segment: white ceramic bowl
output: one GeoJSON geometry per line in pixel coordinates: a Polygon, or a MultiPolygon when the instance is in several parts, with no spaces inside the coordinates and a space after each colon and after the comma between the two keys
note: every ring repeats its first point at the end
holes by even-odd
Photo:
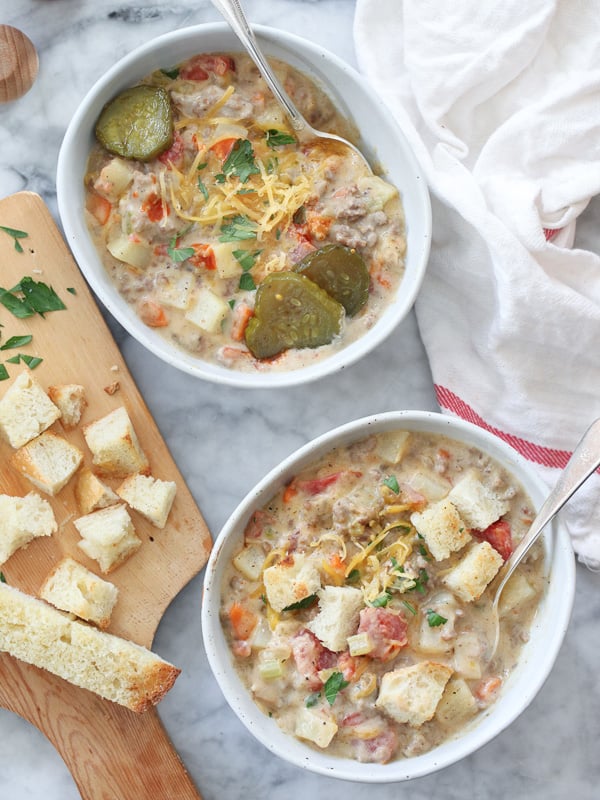
{"type": "Polygon", "coordinates": [[[274,720],[262,713],[237,675],[219,618],[223,571],[242,539],[244,530],[253,511],[262,506],[298,472],[336,447],[360,440],[371,434],[399,428],[443,434],[475,446],[496,459],[520,482],[538,509],[548,492],[529,464],[504,442],[472,424],[432,412],[398,411],[364,418],[342,426],[305,445],[269,473],[245,498],[231,516],[216,541],[206,570],[202,612],[203,636],[209,663],[227,701],[249,731],[272,752],[295,765],[317,773],[351,781],[380,783],[403,781],[431,773],[464,758],[491,740],[525,710],[544,683],[555,661],[570,619],[575,585],[575,563],[568,532],[556,522],[547,528],[544,538],[547,562],[550,568],[548,588],[532,626],[530,640],[524,645],[519,663],[506,682],[498,700],[459,736],[422,755],[385,764],[365,764],[332,756],[311,748],[281,731],[274,720]]]}
{"type": "Polygon", "coordinates": [[[266,55],[284,60],[313,77],[328,93],[342,112],[353,119],[362,133],[361,147],[370,158],[384,165],[387,178],[401,190],[407,223],[407,249],[406,272],[397,296],[381,318],[366,335],[329,358],[305,368],[281,373],[242,373],[203,361],[172,346],[155,331],[143,324],[109,279],[88,233],[84,217],[84,177],[88,155],[94,139],[95,122],[104,104],[116,94],[158,68],[178,63],[198,53],[216,51],[242,51],[242,46],[224,22],[181,29],[159,37],[138,48],[115,64],[89,91],[70,122],[60,150],[57,171],[58,206],[67,241],[89,285],[108,310],[133,337],[164,361],[195,376],[220,383],[245,387],[269,387],[293,385],[313,380],[341,369],[359,359],[386,338],[411,309],[422,281],[429,253],[431,230],[431,212],[425,179],[402,132],[359,74],[331,53],[296,36],[261,26],[253,28],[266,55]]]}

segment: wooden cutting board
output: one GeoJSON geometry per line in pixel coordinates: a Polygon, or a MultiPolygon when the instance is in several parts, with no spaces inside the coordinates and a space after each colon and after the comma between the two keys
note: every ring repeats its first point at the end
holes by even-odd
{"type": "MultiPolygon", "coordinates": [[[[0,397],[26,365],[5,362],[19,353],[43,358],[32,374],[44,388],[57,383],[77,383],[85,385],[88,403],[81,424],[97,419],[122,404],[127,409],[155,477],[177,482],[176,498],[165,529],[159,531],[132,510],[133,524],[144,545],[107,578],[120,589],[109,631],[150,648],[159,621],[172,599],[204,566],[212,544],[209,531],[144,402],[78,268],[41,197],[24,191],[0,201],[0,225],[28,233],[18,240],[23,252],[19,252],[12,237],[0,229],[0,286],[11,290],[25,275],[51,286],[68,308],[20,320],[0,305],[0,346],[14,336],[33,335],[30,345],[0,352],[0,361],[7,367],[10,378],[0,382],[0,397]]],[[[84,800],[115,798],[121,800],[196,799],[200,798],[162,726],[154,708],[140,716],[0,652],[0,704],[35,724],[55,746],[70,770],[84,800]]],[[[98,573],[98,563],[87,558],[77,546],[79,536],[72,520],[79,515],[72,481],[51,501],[59,527],[57,534],[35,540],[0,566],[8,584],[35,595],[52,566],[66,554],[98,573]]],[[[23,495],[34,488],[10,465],[11,446],[0,441],[0,494],[23,495]]],[[[65,432],[58,421],[52,428],[78,446],[85,454],[85,464],[91,465],[91,457],[80,429],[65,432]]]]}

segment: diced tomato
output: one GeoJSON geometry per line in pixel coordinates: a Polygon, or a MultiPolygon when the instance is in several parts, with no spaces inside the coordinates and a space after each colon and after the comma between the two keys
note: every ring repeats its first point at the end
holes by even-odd
{"type": "Polygon", "coordinates": [[[368,655],[372,658],[387,662],[396,656],[402,647],[408,643],[407,633],[408,625],[404,617],[399,613],[380,607],[366,607],[360,611],[358,633],[367,633],[373,645],[373,649],[368,655]]]}
{"type": "Polygon", "coordinates": [[[158,222],[165,216],[169,215],[169,208],[167,204],[163,202],[162,198],[152,192],[142,205],[142,211],[147,215],[149,220],[153,222],[158,222]]]}
{"type": "Polygon", "coordinates": [[[412,488],[409,483],[400,483],[400,497],[402,502],[408,505],[415,510],[420,510],[427,505],[427,498],[421,493],[412,488]]]}
{"type": "Polygon", "coordinates": [[[249,639],[258,622],[258,616],[252,611],[240,603],[234,602],[231,606],[228,613],[229,620],[231,624],[235,638],[243,641],[249,639]]]}
{"type": "Polygon", "coordinates": [[[186,80],[195,80],[199,81],[208,79],[210,72],[220,76],[224,75],[229,71],[235,71],[235,62],[231,57],[217,54],[201,54],[191,59],[179,72],[179,77],[186,80]]]}
{"type": "Polygon", "coordinates": [[[242,341],[247,326],[254,313],[254,311],[244,302],[237,304],[234,310],[234,317],[231,332],[231,336],[234,341],[242,341]]]}
{"type": "Polygon", "coordinates": [[[475,537],[482,541],[487,541],[502,557],[505,561],[509,558],[513,551],[512,534],[510,524],[506,521],[501,519],[493,523],[486,529],[482,531],[473,530],[472,532],[475,537]]]}
{"type": "Polygon", "coordinates": [[[294,485],[296,489],[311,495],[319,494],[338,481],[342,476],[351,475],[357,477],[361,477],[362,473],[358,471],[348,470],[343,470],[324,477],[304,480],[295,480],[294,485]]]}
{"type": "Polygon", "coordinates": [[[318,674],[321,670],[335,667],[337,660],[336,654],[326,648],[312,632],[306,629],[301,629],[291,640],[292,654],[299,674],[306,680],[308,689],[315,690],[320,689],[323,683],[318,674]]]}
{"type": "Polygon", "coordinates": [[[354,741],[356,758],[361,762],[366,763],[375,763],[384,764],[391,760],[395,753],[398,746],[398,739],[397,735],[393,729],[387,728],[386,730],[374,737],[366,739],[357,739],[354,741]]]}
{"type": "Polygon", "coordinates": [[[338,670],[342,672],[344,680],[350,682],[356,679],[358,668],[358,662],[356,658],[350,655],[349,651],[347,650],[339,654],[337,666],[338,670]]]}
{"type": "Polygon", "coordinates": [[[155,301],[149,298],[142,298],[139,302],[137,308],[140,318],[144,323],[150,327],[166,327],[169,323],[169,321],[163,307],[155,301]]]}
{"type": "Polygon", "coordinates": [[[158,160],[167,165],[172,165],[178,167],[182,164],[185,148],[184,142],[182,137],[177,130],[174,135],[173,141],[170,147],[158,156],[158,160]]]}
{"type": "Polygon", "coordinates": [[[216,269],[216,261],[213,249],[210,245],[198,243],[190,244],[196,254],[188,259],[191,264],[197,267],[206,269],[211,271],[216,269]]]}
{"type": "Polygon", "coordinates": [[[492,676],[482,680],[475,689],[474,694],[480,707],[487,707],[495,700],[502,685],[502,679],[498,676],[492,676]]]}
{"type": "Polygon", "coordinates": [[[237,347],[225,346],[219,351],[220,358],[226,363],[234,363],[241,359],[247,360],[253,358],[252,354],[248,350],[237,347]]]}
{"type": "Polygon", "coordinates": [[[308,226],[306,222],[292,223],[289,229],[290,233],[294,235],[298,240],[303,240],[312,243],[312,238],[308,226]]]}
{"type": "Polygon", "coordinates": [[[293,479],[285,486],[282,497],[283,502],[286,503],[290,502],[293,497],[297,495],[298,491],[295,485],[293,479]]]}
{"type": "Polygon", "coordinates": [[[256,539],[260,537],[265,527],[274,522],[274,517],[270,514],[261,509],[257,509],[251,516],[244,533],[245,539],[256,539]]]}
{"type": "Polygon", "coordinates": [[[222,163],[226,160],[230,154],[234,146],[238,139],[234,137],[226,138],[219,141],[214,144],[209,148],[217,157],[222,163]]]}
{"type": "Polygon", "coordinates": [[[333,218],[315,214],[309,214],[307,220],[307,226],[310,237],[320,241],[324,240],[326,238],[332,223],[332,219],[333,218]]]}
{"type": "Polygon", "coordinates": [[[249,642],[244,640],[235,640],[232,644],[232,650],[234,654],[238,657],[243,658],[249,658],[252,652],[252,648],[249,642]]]}
{"type": "Polygon", "coordinates": [[[96,219],[101,225],[105,225],[108,221],[112,208],[111,203],[105,198],[94,192],[89,192],[86,199],[86,208],[96,219]]]}
{"type": "Polygon", "coordinates": [[[169,245],[166,243],[158,243],[153,248],[153,252],[155,256],[160,257],[166,257],[168,254],[169,245]]]}

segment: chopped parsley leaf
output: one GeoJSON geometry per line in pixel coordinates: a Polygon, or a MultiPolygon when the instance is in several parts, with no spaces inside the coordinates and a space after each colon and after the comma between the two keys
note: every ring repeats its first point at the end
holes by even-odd
{"type": "Polygon", "coordinates": [[[74,287],[67,287],[67,291],[73,295],[76,295],[76,291],[74,287]]]}
{"type": "Polygon", "coordinates": [[[19,354],[20,360],[26,364],[29,368],[31,370],[35,369],[43,360],[41,357],[37,357],[23,354],[19,354]]]}
{"type": "Polygon", "coordinates": [[[231,151],[223,164],[223,174],[226,176],[237,176],[242,183],[246,183],[249,178],[252,174],[260,174],[260,171],[256,163],[252,146],[249,140],[245,139],[238,139],[233,146],[231,151]]]}
{"type": "Polygon", "coordinates": [[[245,291],[252,291],[257,288],[254,280],[251,274],[246,272],[241,275],[239,283],[239,289],[245,291]]]}
{"type": "Polygon", "coordinates": [[[57,310],[64,310],[66,307],[53,289],[42,282],[38,282],[29,277],[24,277],[17,286],[12,289],[12,292],[21,292],[24,296],[25,301],[33,311],[43,317],[44,313],[57,310]]]}
{"type": "Polygon", "coordinates": [[[384,485],[388,487],[392,491],[396,494],[399,494],[400,490],[398,482],[394,474],[386,477],[383,481],[384,485]]]}
{"type": "Polygon", "coordinates": [[[175,68],[171,69],[162,69],[160,70],[162,74],[171,79],[175,79],[179,76],[179,72],[180,72],[179,68],[175,68]]]}
{"type": "Polygon", "coordinates": [[[430,627],[439,627],[447,622],[447,618],[445,618],[430,608],[426,612],[428,623],[430,627]]]}
{"type": "Polygon", "coordinates": [[[410,602],[406,600],[402,600],[403,605],[406,607],[411,614],[415,615],[417,614],[417,610],[416,609],[410,602]]]}
{"type": "Polygon", "coordinates": [[[188,231],[190,226],[187,226],[184,230],[173,236],[167,248],[167,252],[170,258],[175,262],[180,263],[193,256],[196,252],[194,248],[190,247],[178,248],[178,239],[188,231]]]}
{"type": "Polygon", "coordinates": [[[32,341],[32,335],[24,335],[22,336],[14,336],[10,338],[6,341],[4,345],[0,346],[0,350],[4,350],[13,349],[24,346],[28,344],[32,341]]]}
{"type": "Polygon", "coordinates": [[[248,251],[250,250],[239,249],[241,250],[234,250],[232,253],[241,266],[243,271],[246,272],[250,270],[255,264],[257,258],[263,250],[248,251]]]}
{"type": "Polygon", "coordinates": [[[373,607],[386,607],[391,599],[391,594],[386,591],[376,597],[370,604],[373,607]]]}
{"type": "Polygon", "coordinates": [[[209,197],[209,193],[207,188],[201,178],[198,178],[197,185],[205,200],[206,201],[208,201],[209,197]]]}
{"type": "Polygon", "coordinates": [[[333,705],[338,694],[338,693],[350,683],[344,679],[342,672],[333,672],[324,684],[324,690],[325,696],[330,705],[333,705]]]}
{"type": "Polygon", "coordinates": [[[418,548],[419,554],[424,558],[430,562],[431,558],[425,546],[421,543],[419,543],[418,548]]]}
{"type": "Polygon", "coordinates": [[[18,240],[20,239],[28,237],[28,233],[21,230],[16,229],[0,225],[0,229],[6,233],[13,238],[14,242],[14,247],[17,252],[21,253],[23,252],[23,248],[18,240]]]}
{"type": "Polygon", "coordinates": [[[317,691],[312,693],[306,697],[305,704],[306,707],[309,708],[313,707],[318,701],[320,697],[320,692],[317,691]]]}
{"type": "Polygon", "coordinates": [[[3,573],[3,572],[0,571],[0,583],[6,583],[6,579],[3,573]]]}
{"type": "Polygon", "coordinates": [[[46,312],[65,309],[66,307],[53,289],[42,282],[37,282],[29,277],[24,277],[17,285],[10,290],[0,288],[0,303],[16,317],[22,319],[30,317],[37,313],[43,317],[46,312]],[[24,297],[18,297],[19,293],[24,297]]]}
{"type": "Polygon", "coordinates": [[[355,569],[351,570],[351,571],[346,578],[346,582],[349,583],[356,583],[360,578],[360,574],[359,570],[355,568],[355,569]]]}
{"type": "Polygon", "coordinates": [[[426,594],[426,585],[429,579],[428,574],[425,569],[420,569],[419,576],[415,583],[414,589],[421,594],[426,594]]]}
{"type": "Polygon", "coordinates": [[[266,143],[272,150],[276,147],[288,144],[295,144],[296,140],[293,136],[277,129],[270,129],[266,131],[266,143]]]}
{"type": "Polygon", "coordinates": [[[231,242],[252,239],[256,238],[257,224],[244,215],[237,215],[228,218],[221,227],[222,234],[219,238],[219,242],[231,242]]]}
{"type": "Polygon", "coordinates": [[[304,609],[309,607],[315,603],[317,599],[317,594],[311,594],[294,603],[291,604],[282,609],[284,611],[291,611],[304,609]]]}
{"type": "Polygon", "coordinates": [[[9,376],[8,372],[4,364],[0,364],[0,381],[6,380],[10,377],[9,376]]]}

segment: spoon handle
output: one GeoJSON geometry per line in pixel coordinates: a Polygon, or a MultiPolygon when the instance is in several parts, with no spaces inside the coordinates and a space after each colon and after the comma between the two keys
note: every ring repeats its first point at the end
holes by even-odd
{"type": "Polygon", "coordinates": [[[532,546],[544,528],[578,489],[600,465],[600,418],[591,424],[580,441],[554,487],[545,501],[527,533],[523,538],[502,568],[502,579],[496,591],[498,597],[515,568],[532,546]]]}
{"type": "Polygon", "coordinates": [[[241,4],[238,0],[212,0],[214,6],[219,10],[249,53],[262,75],[265,81],[277,99],[284,107],[293,127],[297,131],[301,131],[308,127],[307,123],[287,94],[266,60],[257,43],[253,32],[248,22],[241,4]]]}

